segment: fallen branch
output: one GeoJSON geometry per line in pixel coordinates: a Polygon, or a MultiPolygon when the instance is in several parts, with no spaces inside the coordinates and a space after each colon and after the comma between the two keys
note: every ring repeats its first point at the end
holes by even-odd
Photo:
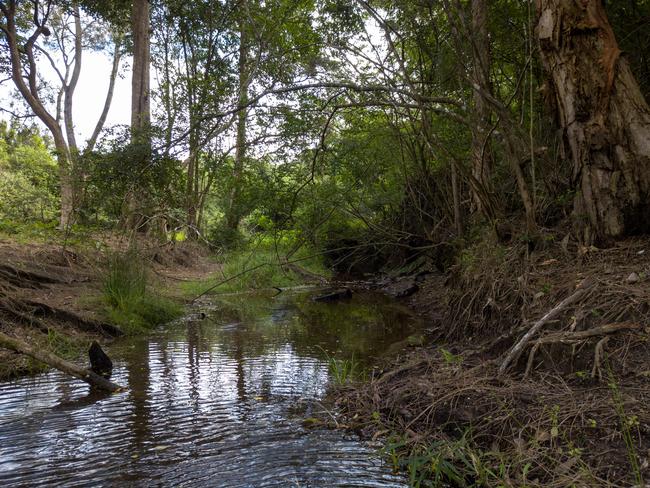
{"type": "Polygon", "coordinates": [[[533,337],[545,324],[553,319],[563,311],[567,307],[577,302],[593,288],[596,284],[595,280],[587,279],[578,286],[575,292],[557,305],[533,325],[530,329],[512,348],[499,367],[498,374],[500,377],[505,372],[512,362],[518,358],[525,347],[533,337]]]}
{"type": "Polygon", "coordinates": [[[52,367],[81,380],[99,389],[111,392],[118,392],[123,388],[88,369],[84,369],[57,356],[49,352],[37,350],[26,342],[17,339],[0,332],[0,347],[8,349],[31,357],[52,367]]]}
{"type": "Polygon", "coordinates": [[[613,323],[600,326],[581,331],[573,332],[563,332],[550,334],[537,340],[536,343],[543,344],[565,342],[573,342],[593,337],[611,334],[623,330],[629,330],[638,329],[642,327],[640,323],[626,322],[622,322],[618,323],[613,323]]]}
{"type": "Polygon", "coordinates": [[[577,332],[562,332],[550,334],[535,341],[530,351],[524,375],[524,379],[528,376],[533,366],[534,359],[539,347],[545,344],[556,344],[560,343],[569,344],[574,344],[596,336],[606,336],[598,342],[595,349],[594,368],[592,371],[592,378],[598,373],[600,378],[600,357],[602,354],[602,348],[609,338],[608,335],[623,330],[640,329],[641,325],[637,323],[623,322],[621,323],[613,323],[577,332]]]}

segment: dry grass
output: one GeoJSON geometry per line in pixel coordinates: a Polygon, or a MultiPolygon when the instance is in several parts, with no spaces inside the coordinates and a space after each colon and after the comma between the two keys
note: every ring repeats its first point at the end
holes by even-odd
{"type": "MultiPolygon", "coordinates": [[[[617,366],[611,378],[601,384],[585,375],[574,375],[572,379],[553,373],[538,374],[534,379],[497,378],[496,364],[433,350],[422,350],[362,386],[341,390],[338,404],[354,426],[370,437],[393,436],[389,443],[394,443],[397,432],[401,442],[402,468],[408,470],[409,458],[425,452],[438,456],[443,452],[447,462],[454,464],[462,480],[451,480],[462,486],[633,486],[639,474],[650,478],[647,467],[650,444],[650,387],[646,371],[634,373],[622,368],[621,360],[624,354],[644,354],[647,360],[647,339],[630,334],[616,338],[616,347],[608,355],[617,366]],[[642,471],[636,474],[630,464],[630,455],[635,457],[642,471]],[[630,431],[632,444],[626,445],[625,428],[630,431]]],[[[430,462],[417,476],[422,481],[435,479],[436,471],[430,462]]]]}
{"type": "Polygon", "coordinates": [[[429,303],[447,297],[437,329],[446,349],[424,349],[397,360],[364,384],[340,390],[338,404],[350,423],[369,437],[384,439],[385,448],[396,468],[407,472],[413,486],[443,486],[445,482],[460,486],[528,486],[551,487],[636,486],[650,479],[650,343],[650,240],[631,240],[607,250],[587,249],[560,250],[559,244],[528,256],[524,244],[496,250],[488,243],[474,250],[447,280],[447,288],[428,289],[429,296],[416,298],[414,303],[429,303]],[[498,375],[497,368],[509,350],[537,320],[576,290],[576,285],[588,277],[598,284],[578,302],[563,310],[533,338],[507,375],[498,375]],[[641,280],[626,280],[634,272],[641,280]]]}

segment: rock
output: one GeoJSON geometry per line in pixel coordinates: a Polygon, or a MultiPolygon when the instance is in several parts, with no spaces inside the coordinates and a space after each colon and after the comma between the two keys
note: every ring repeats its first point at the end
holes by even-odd
{"type": "Polygon", "coordinates": [[[401,280],[382,288],[382,291],[387,294],[396,298],[400,298],[407,297],[412,295],[420,289],[414,278],[413,277],[401,280]]]}
{"type": "Polygon", "coordinates": [[[641,279],[637,273],[633,272],[626,278],[626,282],[629,284],[632,284],[637,283],[641,281],[641,279]]]}
{"type": "Polygon", "coordinates": [[[348,288],[344,288],[329,292],[325,294],[312,297],[312,301],[323,302],[332,302],[344,299],[348,299],[352,297],[352,291],[348,288]]]}
{"type": "Polygon", "coordinates": [[[185,320],[190,321],[199,321],[204,320],[207,316],[205,312],[197,312],[199,313],[195,313],[188,315],[185,319],[185,320]]]}

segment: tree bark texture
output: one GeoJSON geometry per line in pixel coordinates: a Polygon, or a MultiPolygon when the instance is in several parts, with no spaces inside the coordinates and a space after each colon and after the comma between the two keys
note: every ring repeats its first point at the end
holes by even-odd
{"type": "Polygon", "coordinates": [[[650,115],[650,110],[630,69],[628,62],[623,58],[601,0],[537,0],[537,34],[542,62],[549,77],[547,87],[555,102],[558,121],[573,163],[574,187],[576,191],[574,202],[574,220],[581,242],[592,243],[623,235],[650,231],[650,115]]]}
{"type": "Polygon", "coordinates": [[[231,192],[229,205],[226,222],[229,229],[235,230],[238,228],[241,218],[241,189],[246,148],[247,109],[245,108],[248,101],[248,88],[250,83],[249,62],[249,44],[246,21],[247,8],[246,3],[247,0],[242,0],[241,4],[239,60],[238,59],[239,79],[239,85],[238,104],[239,108],[236,131],[236,139],[235,158],[233,172],[233,187],[231,192]]]}
{"type": "MultiPolygon", "coordinates": [[[[134,161],[134,173],[139,171],[137,164],[145,165],[151,154],[151,141],[150,128],[151,124],[150,107],[150,31],[149,0],[133,0],[132,11],[133,61],[132,79],[131,112],[131,130],[132,144],[139,147],[138,156],[142,161],[134,161]]],[[[139,182],[135,181],[125,196],[125,206],[123,212],[123,223],[128,230],[137,231],[143,231],[147,229],[146,209],[146,195],[142,194],[139,182]]]]}
{"type": "MultiPolygon", "coordinates": [[[[487,192],[491,192],[491,154],[487,138],[490,113],[490,108],[481,91],[492,93],[492,89],[489,77],[491,59],[488,29],[488,12],[486,0],[471,0],[472,52],[472,81],[474,85],[473,94],[475,120],[472,129],[471,155],[472,161],[472,174],[487,192]]],[[[479,211],[485,213],[482,198],[473,191],[473,206],[479,211]]]]}
{"type": "Polygon", "coordinates": [[[144,137],[150,127],[150,35],[149,0],[134,0],[132,12],[133,56],[132,91],[131,126],[133,134],[137,138],[144,137]]]}

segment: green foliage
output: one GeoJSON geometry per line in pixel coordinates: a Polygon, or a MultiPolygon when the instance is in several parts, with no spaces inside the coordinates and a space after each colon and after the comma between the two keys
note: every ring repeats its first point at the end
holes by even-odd
{"type": "Polygon", "coordinates": [[[129,251],[125,253],[116,253],[110,256],[103,282],[103,297],[106,304],[106,312],[109,320],[120,326],[128,333],[139,333],[158,325],[172,320],[182,314],[182,307],[169,299],[162,297],[151,290],[145,263],[141,256],[135,251],[129,251]]]}
{"type": "Polygon", "coordinates": [[[5,122],[0,122],[0,219],[19,222],[49,222],[55,219],[58,213],[58,197],[57,178],[55,162],[45,142],[36,128],[21,126],[14,123],[9,127],[5,122]]]}
{"type": "Polygon", "coordinates": [[[389,438],[383,450],[385,454],[390,460],[395,472],[404,472],[408,477],[410,486],[415,488],[453,486],[463,487],[508,486],[509,477],[517,468],[521,471],[515,475],[525,481],[530,467],[528,463],[522,464],[513,459],[507,459],[497,452],[486,452],[477,448],[472,438],[471,430],[466,430],[459,439],[442,438],[428,444],[414,444],[406,439],[398,437],[389,438]]]}
{"type": "Polygon", "coordinates": [[[131,200],[137,208],[131,210],[146,216],[161,214],[171,217],[182,217],[182,211],[184,178],[179,161],[163,154],[150,154],[147,145],[131,144],[129,131],[117,130],[112,134],[112,139],[100,145],[96,151],[82,155],[80,166],[86,175],[83,203],[80,213],[83,220],[88,221],[115,223],[124,215],[130,195],[137,195],[131,200]]]}
{"type": "MultiPolygon", "coordinates": [[[[212,287],[211,293],[219,293],[236,292],[255,289],[266,289],[276,287],[285,287],[303,284],[306,280],[294,267],[286,265],[286,257],[295,242],[295,237],[288,237],[284,239],[276,240],[264,235],[257,235],[254,241],[237,250],[230,251],[220,255],[218,259],[222,266],[219,275],[205,281],[186,284],[184,288],[186,295],[197,295],[212,287]]],[[[323,276],[329,276],[329,271],[322,265],[322,257],[317,255],[310,248],[302,247],[290,257],[290,261],[308,272],[323,276]]]]}
{"type": "Polygon", "coordinates": [[[350,359],[341,359],[329,358],[329,370],[332,380],[335,385],[342,385],[359,379],[361,373],[359,364],[353,357],[350,359]]]}

